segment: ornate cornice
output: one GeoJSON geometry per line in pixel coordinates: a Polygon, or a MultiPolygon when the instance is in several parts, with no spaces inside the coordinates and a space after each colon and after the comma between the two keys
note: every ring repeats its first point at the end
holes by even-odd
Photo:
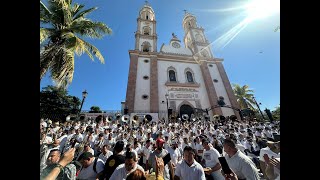
{"type": "Polygon", "coordinates": [[[166,86],[181,87],[198,87],[199,89],[200,85],[199,83],[186,83],[172,82],[166,82],[165,84],[166,86]]]}

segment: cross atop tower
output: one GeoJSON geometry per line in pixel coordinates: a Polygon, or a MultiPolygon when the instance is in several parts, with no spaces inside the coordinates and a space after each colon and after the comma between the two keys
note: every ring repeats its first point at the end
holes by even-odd
{"type": "Polygon", "coordinates": [[[187,11],[187,10],[183,10],[185,13],[186,15],[187,11]]]}

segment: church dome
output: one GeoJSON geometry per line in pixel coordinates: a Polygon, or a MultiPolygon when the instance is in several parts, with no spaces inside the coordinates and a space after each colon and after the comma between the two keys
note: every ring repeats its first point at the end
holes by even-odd
{"type": "Polygon", "coordinates": [[[145,4],[144,4],[139,13],[141,19],[152,20],[150,21],[155,20],[155,15],[154,11],[151,6],[147,3],[145,4]]]}

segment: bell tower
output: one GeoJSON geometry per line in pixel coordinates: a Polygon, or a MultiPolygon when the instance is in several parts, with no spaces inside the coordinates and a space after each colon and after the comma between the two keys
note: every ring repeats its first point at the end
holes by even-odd
{"type": "Polygon", "coordinates": [[[146,0],[145,4],[142,8],[139,13],[139,17],[137,19],[138,27],[137,25],[137,30],[135,33],[135,40],[136,38],[135,46],[135,50],[138,50],[144,52],[157,52],[157,42],[156,25],[155,14],[153,10],[146,0]]]}
{"type": "Polygon", "coordinates": [[[185,33],[184,40],[186,48],[189,48],[195,56],[205,58],[214,58],[211,50],[209,41],[206,39],[203,28],[197,25],[197,21],[195,16],[185,11],[185,15],[183,19],[182,25],[185,33]]]}

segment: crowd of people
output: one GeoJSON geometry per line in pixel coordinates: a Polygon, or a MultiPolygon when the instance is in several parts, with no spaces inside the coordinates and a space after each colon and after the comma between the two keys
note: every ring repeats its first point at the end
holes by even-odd
{"type": "Polygon", "coordinates": [[[182,121],[167,123],[161,120],[149,122],[145,121],[135,124],[128,124],[119,120],[108,121],[107,117],[103,119],[59,122],[46,119],[40,119],[40,179],[48,179],[111,180],[136,179],[193,180],[199,179],[204,180],[244,179],[248,180],[265,179],[271,180],[280,179],[280,122],[259,122],[255,120],[222,120],[182,121]],[[219,157],[224,157],[231,170],[228,174],[223,172],[219,157]]]}

